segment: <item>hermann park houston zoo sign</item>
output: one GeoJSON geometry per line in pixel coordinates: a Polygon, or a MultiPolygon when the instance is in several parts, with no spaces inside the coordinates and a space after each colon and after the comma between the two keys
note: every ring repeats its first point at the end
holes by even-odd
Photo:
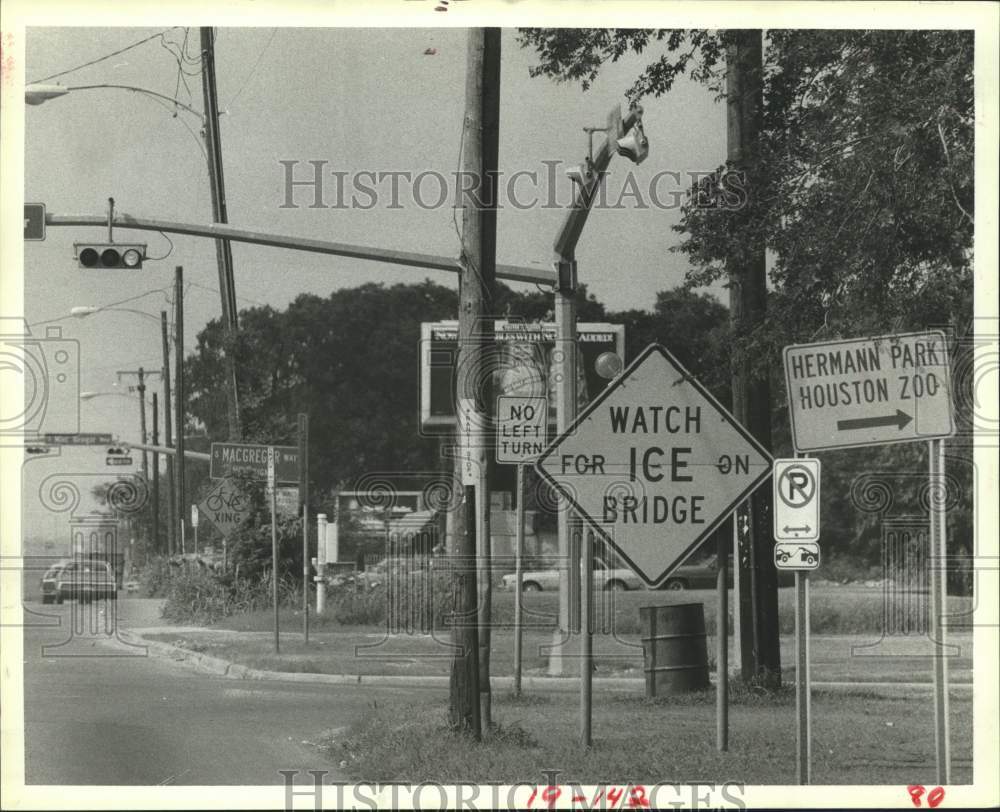
{"type": "Polygon", "coordinates": [[[942,332],[927,332],[789,346],[784,350],[784,365],[794,447],[801,452],[944,438],[954,434],[951,404],[951,382],[946,338],[942,332]]]}
{"type": "Polygon", "coordinates": [[[535,467],[650,586],[660,583],[683,562],[753,489],[771,475],[771,455],[662,346],[652,344],[581,413],[569,429],[546,449],[535,467]]]}

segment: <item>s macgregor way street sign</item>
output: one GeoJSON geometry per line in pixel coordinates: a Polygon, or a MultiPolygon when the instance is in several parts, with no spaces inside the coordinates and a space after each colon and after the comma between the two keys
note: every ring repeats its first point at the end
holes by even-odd
{"type": "Polygon", "coordinates": [[[938,331],[788,346],[784,351],[784,365],[794,448],[799,452],[814,451],[944,438],[953,435],[950,369],[945,335],[938,331]]]}
{"type": "Polygon", "coordinates": [[[769,454],[662,345],[651,345],[579,415],[571,427],[551,444],[535,465],[541,476],[572,502],[574,507],[648,585],[662,582],[725,518],[756,487],[770,475],[772,462],[769,454]]]}
{"type": "MultiPolygon", "coordinates": [[[[230,443],[212,443],[211,448],[210,476],[214,479],[221,479],[235,476],[264,481],[268,478],[268,446],[230,443]]],[[[299,479],[297,446],[275,446],[276,454],[276,478],[279,483],[297,484],[299,479]]]]}

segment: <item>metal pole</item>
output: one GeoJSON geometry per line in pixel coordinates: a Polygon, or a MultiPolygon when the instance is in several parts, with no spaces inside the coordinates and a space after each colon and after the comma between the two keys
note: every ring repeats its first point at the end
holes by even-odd
{"type": "Polygon", "coordinates": [[[515,596],[514,619],[514,692],[517,697],[522,693],[522,602],[523,590],[522,585],[525,520],[524,503],[524,465],[517,465],[516,492],[515,541],[515,596]]]}
{"type": "Polygon", "coordinates": [[[277,521],[275,459],[275,449],[272,445],[268,450],[268,484],[270,492],[271,531],[272,553],[272,593],[274,616],[274,634],[275,654],[280,652],[279,626],[278,553],[277,531],[276,527],[277,521]]]}
{"type": "Polygon", "coordinates": [[[327,515],[322,513],[317,515],[317,576],[319,580],[316,581],[316,615],[322,615],[325,609],[326,589],[324,574],[326,559],[326,539],[327,515]]]}
{"type": "MultiPolygon", "coordinates": [[[[172,423],[169,346],[167,312],[162,310],[160,315],[163,359],[162,376],[164,391],[164,433],[166,446],[172,446],[172,423]]],[[[168,496],[167,503],[167,531],[166,544],[168,555],[172,555],[176,550],[177,543],[176,534],[175,509],[176,503],[175,480],[175,464],[173,455],[167,455],[166,466],[168,496]]]]}
{"type": "Polygon", "coordinates": [[[717,670],[716,704],[717,716],[717,749],[722,752],[728,751],[728,704],[729,700],[728,687],[728,614],[728,544],[724,532],[717,532],[717,609],[716,634],[717,650],[716,654],[717,670]]]}
{"type": "MultiPolygon", "coordinates": [[[[152,456],[153,477],[152,482],[152,551],[157,554],[161,551],[159,537],[159,452],[153,451],[152,456]]],[[[158,424],[159,418],[158,411],[158,393],[154,391],[152,395],[152,438],[154,447],[159,444],[158,424]]]]}
{"type": "Polygon", "coordinates": [[[591,532],[581,530],[581,564],[582,568],[580,590],[581,658],[580,733],[581,743],[586,749],[592,745],[592,689],[593,667],[592,607],[593,595],[593,540],[591,532]]]}
{"type": "Polygon", "coordinates": [[[934,685],[935,747],[938,785],[950,784],[949,697],[947,651],[947,629],[944,616],[947,604],[947,583],[945,567],[947,551],[947,534],[945,508],[945,471],[944,444],[942,440],[930,440],[929,445],[930,467],[930,517],[931,607],[935,646],[933,681],[934,685]]]}
{"type": "Polygon", "coordinates": [[[796,698],[797,720],[797,762],[798,784],[807,786],[811,781],[811,690],[809,672],[809,572],[796,570],[795,575],[796,607],[795,612],[796,636],[796,698]]]}
{"type": "Polygon", "coordinates": [[[301,503],[302,529],[303,585],[303,626],[304,642],[309,643],[309,569],[310,565],[308,527],[308,503],[309,499],[308,474],[308,415],[304,413],[298,414],[299,464],[299,484],[301,503]]]}
{"type": "MultiPolygon", "coordinates": [[[[575,262],[561,263],[560,288],[555,292],[554,311],[556,334],[552,373],[555,377],[557,432],[561,434],[566,431],[575,416],[576,392],[575,347],[576,343],[575,262]]],[[[559,496],[558,529],[559,605],[558,622],[549,663],[549,675],[557,676],[563,673],[563,649],[569,637],[571,626],[571,611],[578,568],[573,557],[571,510],[568,501],[559,496]]]]}
{"type": "Polygon", "coordinates": [[[182,553],[185,551],[186,507],[185,484],[185,422],[184,361],[183,286],[183,266],[175,266],[175,357],[176,373],[175,377],[176,393],[175,419],[176,423],[176,449],[175,462],[177,474],[176,492],[177,490],[176,516],[179,527],[182,553]]]}

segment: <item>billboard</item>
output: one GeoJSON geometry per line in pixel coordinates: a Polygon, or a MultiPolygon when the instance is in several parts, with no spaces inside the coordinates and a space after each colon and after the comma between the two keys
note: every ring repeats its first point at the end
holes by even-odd
{"type": "MultiPolygon", "coordinates": [[[[556,324],[498,320],[494,322],[496,338],[495,350],[488,362],[492,368],[493,396],[546,396],[548,400],[548,419],[552,431],[556,424],[555,382],[552,355],[555,348],[556,324]]],[[[424,434],[444,434],[454,429],[456,424],[455,396],[456,366],[459,350],[457,320],[421,324],[420,367],[420,427],[424,434]]],[[[624,325],[606,323],[579,323],[578,327],[577,378],[578,409],[583,409],[609,382],[597,373],[595,362],[602,353],[615,351],[624,361],[625,345],[624,325]]]]}

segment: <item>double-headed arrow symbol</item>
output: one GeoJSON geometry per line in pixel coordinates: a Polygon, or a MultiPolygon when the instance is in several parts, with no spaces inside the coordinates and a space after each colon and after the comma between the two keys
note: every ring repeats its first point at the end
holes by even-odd
{"type": "Polygon", "coordinates": [[[799,532],[809,533],[811,531],[811,527],[807,525],[808,526],[802,527],[790,527],[786,526],[782,529],[784,533],[799,532]]]}
{"type": "Polygon", "coordinates": [[[910,423],[913,419],[909,414],[897,409],[895,415],[890,415],[875,417],[840,420],[836,423],[838,431],[844,431],[895,426],[900,430],[910,423]]]}

